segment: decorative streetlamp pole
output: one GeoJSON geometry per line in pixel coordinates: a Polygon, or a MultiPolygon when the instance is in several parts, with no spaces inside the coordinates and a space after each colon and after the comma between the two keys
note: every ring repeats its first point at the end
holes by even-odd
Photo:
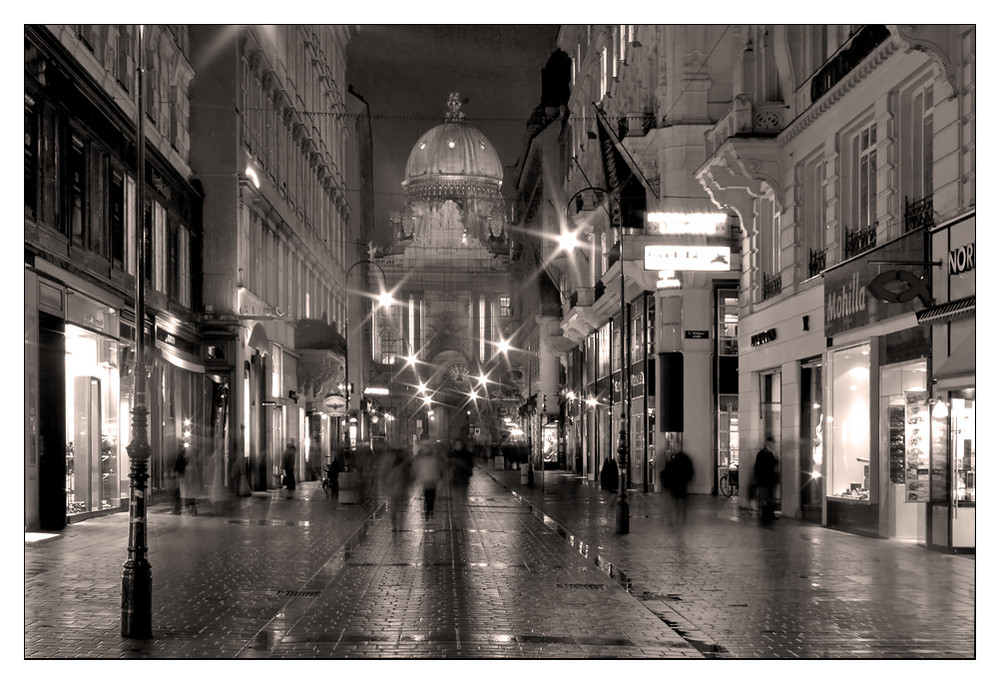
{"type": "Polygon", "coordinates": [[[618,234],[620,281],[620,310],[621,322],[620,339],[621,355],[620,359],[622,388],[621,397],[622,411],[620,421],[619,441],[617,449],[619,473],[618,491],[616,505],[616,533],[627,534],[630,530],[630,514],[627,493],[627,473],[629,453],[628,436],[629,424],[628,409],[630,376],[626,361],[627,352],[626,333],[627,328],[626,311],[627,310],[624,253],[624,234],[621,223],[622,212],[618,200],[605,189],[594,187],[585,187],[574,194],[567,204],[567,216],[571,207],[587,193],[594,193],[594,209],[599,204],[608,214],[610,227],[618,234]],[[610,200],[614,205],[614,212],[603,201],[610,200]]]}
{"type": "MultiPolygon", "coordinates": [[[[345,414],[349,420],[350,417],[351,385],[349,373],[349,344],[350,329],[349,325],[350,311],[350,302],[348,301],[345,317],[345,357],[344,361],[345,373],[344,393],[345,399],[345,414]]],[[[385,272],[379,264],[369,259],[361,259],[352,264],[347,270],[344,277],[346,282],[354,268],[361,264],[369,264],[375,266],[381,272],[383,281],[382,291],[379,296],[379,303],[383,306],[389,306],[391,303],[391,294],[385,291],[386,279],[385,272]]],[[[359,420],[358,425],[364,425],[363,421],[359,420]]]]}
{"type": "Polygon", "coordinates": [[[151,567],[147,559],[146,496],[146,484],[148,477],[148,464],[152,450],[147,438],[148,410],[146,406],[147,384],[145,360],[145,300],[144,281],[145,261],[144,182],[145,146],[144,121],[144,51],[143,28],[140,24],[138,28],[138,49],[137,132],[136,147],[137,155],[136,250],[135,273],[135,343],[134,396],[131,425],[131,441],[126,448],[130,459],[130,495],[128,557],[123,566],[122,583],[122,614],[121,633],[124,638],[152,639],[152,588],[151,567]]]}

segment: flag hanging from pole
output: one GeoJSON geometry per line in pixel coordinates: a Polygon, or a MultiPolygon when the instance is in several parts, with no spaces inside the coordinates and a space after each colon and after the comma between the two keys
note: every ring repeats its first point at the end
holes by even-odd
{"type": "Polygon", "coordinates": [[[626,225],[631,227],[644,226],[647,193],[656,198],[656,193],[618,137],[611,128],[610,124],[596,103],[594,103],[597,121],[598,137],[607,190],[620,202],[626,225]]]}

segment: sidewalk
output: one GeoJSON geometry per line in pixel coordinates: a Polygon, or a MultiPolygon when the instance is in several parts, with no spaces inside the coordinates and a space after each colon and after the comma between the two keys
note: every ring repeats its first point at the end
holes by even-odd
{"type": "Polygon", "coordinates": [[[534,486],[521,485],[520,471],[496,470],[482,466],[485,473],[529,505],[579,551],[704,653],[723,651],[738,658],[865,657],[908,658],[975,658],[975,557],[940,554],[911,542],[864,537],[785,517],[763,526],[752,511],[740,509],[736,500],[706,495],[690,495],[685,520],[673,520],[668,494],[629,490],[630,532],[624,535],[615,534],[617,492],[602,491],[597,483],[560,471],[534,472],[534,486]]]}

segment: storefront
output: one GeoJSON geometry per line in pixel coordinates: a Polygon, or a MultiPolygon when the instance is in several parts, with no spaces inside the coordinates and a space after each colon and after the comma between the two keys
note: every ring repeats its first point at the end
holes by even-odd
{"type": "Polygon", "coordinates": [[[826,354],[826,404],[829,408],[823,441],[825,516],[827,526],[861,534],[923,542],[926,537],[926,512],[931,492],[929,361],[932,343],[927,328],[918,325],[916,313],[929,305],[930,265],[926,263],[925,232],[916,232],[902,237],[824,272],[826,335],[831,343],[826,354]],[[906,287],[914,291],[911,296],[899,295],[906,287]]]}
{"type": "Polygon", "coordinates": [[[118,311],[112,307],[69,290],[66,297],[67,311],[65,330],[65,503],[67,519],[71,521],[97,513],[125,510],[128,493],[128,461],[122,427],[129,420],[129,399],[122,395],[119,379],[118,311]]]}
{"type": "Polygon", "coordinates": [[[200,498],[207,496],[217,469],[212,461],[214,444],[210,434],[211,387],[206,381],[206,370],[202,362],[202,345],[195,327],[167,314],[159,313],[155,317],[151,348],[147,362],[150,374],[151,416],[153,456],[150,465],[150,490],[168,492],[175,486],[173,464],[178,453],[184,449],[188,465],[186,473],[192,496],[200,498]]]}
{"type": "Polygon", "coordinates": [[[932,426],[930,452],[930,502],[928,518],[928,546],[941,551],[974,553],[976,544],[976,472],[975,247],[975,214],[940,226],[932,234],[932,255],[943,264],[940,269],[946,277],[937,279],[933,286],[936,305],[918,313],[920,324],[931,329],[933,343],[930,421],[932,426]]]}

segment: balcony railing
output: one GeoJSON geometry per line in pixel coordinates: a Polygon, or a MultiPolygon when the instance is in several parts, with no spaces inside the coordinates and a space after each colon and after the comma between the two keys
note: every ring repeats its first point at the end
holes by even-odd
{"type": "Polygon", "coordinates": [[[826,268],[827,255],[825,250],[819,250],[809,249],[809,258],[808,273],[810,278],[816,276],[826,268]]]}
{"type": "Polygon", "coordinates": [[[922,199],[912,201],[907,197],[904,198],[905,205],[904,216],[904,230],[907,234],[912,231],[934,226],[933,197],[934,196],[930,195],[922,199]]]}
{"type": "Polygon", "coordinates": [[[782,288],[781,273],[772,275],[762,272],[761,293],[761,300],[765,300],[780,293],[782,288]]]}
{"type": "Polygon", "coordinates": [[[847,228],[845,232],[844,254],[846,259],[851,258],[869,249],[873,248],[876,244],[876,233],[878,222],[876,221],[869,226],[863,228],[853,229],[847,228]]]}

